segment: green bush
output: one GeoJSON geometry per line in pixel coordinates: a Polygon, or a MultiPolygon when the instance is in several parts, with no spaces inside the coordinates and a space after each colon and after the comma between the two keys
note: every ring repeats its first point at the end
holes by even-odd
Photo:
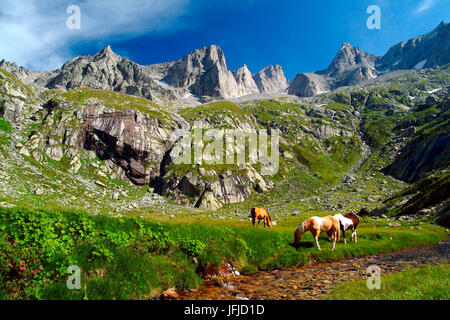
{"type": "MultiPolygon", "coordinates": [[[[433,231],[388,230],[368,228],[360,234],[358,246],[338,244],[336,251],[323,250],[319,253],[315,247],[295,249],[292,245],[292,230],[287,231],[256,229],[250,227],[232,227],[223,225],[158,223],[144,220],[138,217],[131,219],[119,219],[102,216],[90,216],[82,212],[66,212],[24,209],[0,209],[0,299],[151,299],[159,296],[162,291],[170,288],[185,289],[198,286],[202,281],[200,275],[219,266],[226,260],[243,272],[288,267],[305,264],[311,259],[326,261],[340,259],[346,256],[384,252],[421,244],[431,244],[441,239],[442,235],[433,231]],[[78,265],[82,271],[82,290],[67,290],[67,266],[78,265]]],[[[325,236],[320,239],[325,250],[330,245],[325,236]]],[[[303,240],[313,242],[312,235],[306,234],[303,240]]]]}
{"type": "Polygon", "coordinates": [[[12,132],[12,129],[10,123],[7,121],[0,119],[0,130],[5,132],[8,133],[12,132]]]}

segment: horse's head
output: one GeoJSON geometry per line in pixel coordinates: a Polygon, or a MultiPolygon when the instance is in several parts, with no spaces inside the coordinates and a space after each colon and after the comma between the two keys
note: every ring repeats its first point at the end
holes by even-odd
{"type": "Polygon", "coordinates": [[[302,235],[304,232],[304,224],[306,223],[302,223],[302,224],[294,233],[294,244],[297,245],[301,241],[302,235]]]}
{"type": "Polygon", "coordinates": [[[357,215],[353,213],[349,213],[344,216],[352,221],[355,228],[359,223],[359,219],[358,215],[357,215]]]}
{"type": "Polygon", "coordinates": [[[294,233],[294,244],[297,245],[298,245],[298,244],[301,240],[302,235],[299,231],[298,228],[294,233]]]}
{"type": "Polygon", "coordinates": [[[267,213],[268,219],[267,220],[267,224],[269,228],[272,228],[272,223],[271,218],[267,213]]]}

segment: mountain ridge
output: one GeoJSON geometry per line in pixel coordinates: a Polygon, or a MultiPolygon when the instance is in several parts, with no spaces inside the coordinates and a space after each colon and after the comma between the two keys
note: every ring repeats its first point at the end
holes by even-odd
{"type": "Polygon", "coordinates": [[[110,45],[93,55],[79,56],[67,61],[60,69],[44,72],[32,71],[4,60],[0,61],[0,67],[12,73],[25,83],[34,85],[39,88],[68,90],[83,87],[124,92],[136,96],[140,96],[164,105],[175,102],[185,103],[195,105],[216,100],[229,99],[258,94],[288,94],[303,97],[314,96],[340,88],[357,84],[377,77],[388,72],[403,69],[418,69],[450,64],[450,23],[441,22],[435,29],[424,35],[397,44],[390,48],[384,56],[377,57],[345,42],[341,46],[332,62],[326,69],[309,73],[298,73],[291,83],[285,76],[281,65],[268,66],[253,75],[246,65],[234,71],[228,69],[224,52],[216,45],[205,46],[190,52],[178,60],[143,66],[114,53],[110,45]]]}
{"type": "Polygon", "coordinates": [[[404,69],[419,69],[445,65],[450,62],[450,23],[441,22],[435,29],[424,35],[416,37],[407,41],[407,43],[401,42],[390,48],[384,56],[378,57],[364,51],[357,47],[353,47],[350,43],[344,42],[333,60],[327,69],[310,73],[301,73],[296,75],[288,90],[289,94],[306,97],[314,96],[343,87],[354,85],[372,79],[389,72],[404,69]]]}

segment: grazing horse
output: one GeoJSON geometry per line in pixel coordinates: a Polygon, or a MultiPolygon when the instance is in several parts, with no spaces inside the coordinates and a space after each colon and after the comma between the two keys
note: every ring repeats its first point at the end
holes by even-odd
{"type": "Polygon", "coordinates": [[[322,217],[324,218],[317,217],[313,217],[307,220],[301,224],[299,228],[295,231],[294,236],[294,244],[297,245],[301,240],[303,233],[310,231],[315,239],[316,244],[320,252],[321,249],[318,240],[321,232],[326,232],[329,238],[333,239],[333,246],[332,250],[335,250],[335,245],[338,240],[339,242],[339,220],[332,216],[322,217]]]}
{"type": "Polygon", "coordinates": [[[258,227],[261,220],[265,221],[264,222],[264,229],[266,226],[266,222],[267,224],[267,225],[270,229],[272,226],[272,222],[270,217],[266,210],[267,209],[254,207],[254,208],[251,209],[251,215],[253,227],[255,227],[255,223],[257,219],[258,221],[258,227]]]}
{"type": "Polygon", "coordinates": [[[351,240],[356,242],[357,244],[357,236],[356,229],[359,223],[359,217],[352,213],[350,213],[344,216],[341,214],[337,214],[333,216],[338,219],[340,224],[340,229],[342,232],[344,240],[345,245],[346,244],[346,240],[345,233],[346,230],[350,230],[353,232],[351,236],[351,240]]]}
{"type": "Polygon", "coordinates": [[[345,217],[353,221],[353,227],[352,231],[353,231],[351,238],[353,239],[354,236],[354,240],[356,244],[357,242],[357,234],[356,230],[358,225],[359,225],[360,220],[358,215],[351,213],[349,213],[344,216],[345,217]]]}

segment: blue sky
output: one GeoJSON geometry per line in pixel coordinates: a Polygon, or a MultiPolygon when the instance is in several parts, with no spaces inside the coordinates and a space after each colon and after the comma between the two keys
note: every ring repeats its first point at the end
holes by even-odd
{"type": "Polygon", "coordinates": [[[442,21],[450,22],[450,0],[340,0],[303,1],[299,0],[133,0],[128,1],[110,0],[72,0],[24,1],[2,0],[5,4],[0,10],[0,59],[5,58],[32,69],[47,70],[59,67],[63,62],[77,55],[94,54],[109,43],[115,52],[141,64],[149,64],[176,60],[194,49],[213,44],[219,45],[225,53],[229,69],[234,70],[246,63],[254,74],[265,66],[272,64],[282,65],[288,78],[293,79],[296,73],[323,69],[328,66],[343,42],[348,42],[376,55],[383,55],[392,45],[432,30],[442,21]],[[66,8],[73,3],[81,8],[81,30],[69,30],[64,26],[67,18],[66,8]],[[378,5],[381,9],[381,30],[370,30],[365,26],[369,15],[365,12],[369,5],[378,5]]]}

